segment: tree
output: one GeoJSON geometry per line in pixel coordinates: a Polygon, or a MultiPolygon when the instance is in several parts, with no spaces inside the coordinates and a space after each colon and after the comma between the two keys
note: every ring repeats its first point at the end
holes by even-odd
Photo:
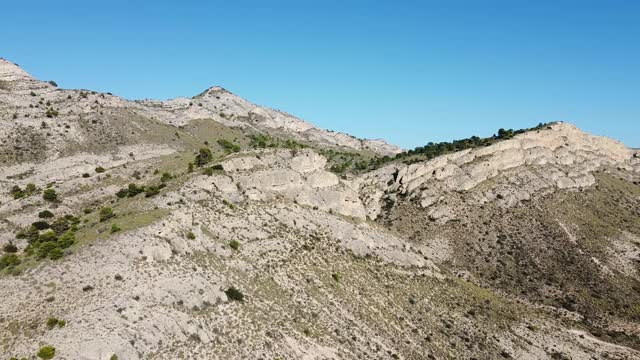
{"type": "Polygon", "coordinates": [[[213,157],[211,150],[207,148],[201,148],[199,151],[198,155],[196,157],[194,162],[196,166],[201,167],[205,165],[211,161],[213,157]]]}

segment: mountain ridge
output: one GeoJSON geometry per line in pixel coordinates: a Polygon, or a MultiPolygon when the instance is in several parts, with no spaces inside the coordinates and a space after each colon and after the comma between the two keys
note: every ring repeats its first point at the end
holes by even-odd
{"type": "Polygon", "coordinates": [[[130,101],[85,90],[60,90],[54,84],[28,79],[12,65],[0,69],[0,147],[0,352],[16,359],[53,351],[56,359],[82,360],[203,359],[448,359],[635,359],[640,358],[640,163],[637,152],[612,139],[587,134],[571,124],[556,122],[512,136],[506,135],[471,148],[382,163],[379,168],[345,171],[337,164],[365,162],[381,156],[354,139],[331,135],[278,111],[256,106],[215,86],[191,99],[130,101]]]}
{"type": "MultiPolygon", "coordinates": [[[[230,126],[244,126],[270,130],[274,129],[282,131],[301,140],[306,140],[334,146],[341,146],[357,150],[370,150],[381,155],[393,155],[403,150],[399,147],[391,145],[380,139],[358,139],[347,134],[320,129],[309,123],[281,111],[259,106],[247,101],[219,86],[211,86],[201,93],[191,98],[179,97],[163,101],[146,99],[132,101],[109,94],[100,94],[83,90],[64,90],[75,93],[87,93],[100,96],[107,102],[106,106],[130,107],[134,104],[139,105],[137,110],[147,112],[152,114],[160,120],[176,126],[184,125],[189,121],[201,118],[209,118],[230,126]],[[224,110],[233,110],[234,119],[227,119],[224,110]],[[200,102],[194,105],[195,99],[205,99],[204,104],[200,102]],[[145,105],[151,105],[154,109],[144,109],[145,105]],[[218,101],[222,95],[223,101],[218,101]]],[[[45,90],[52,90],[58,87],[49,83],[37,80],[17,65],[6,60],[0,58],[0,80],[6,83],[5,87],[15,82],[18,91],[45,90]]]]}

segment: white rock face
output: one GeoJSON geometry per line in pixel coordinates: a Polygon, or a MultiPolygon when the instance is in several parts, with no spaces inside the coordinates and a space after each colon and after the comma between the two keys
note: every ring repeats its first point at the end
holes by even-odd
{"type": "MultiPolygon", "coordinates": [[[[449,191],[471,191],[483,182],[494,178],[511,169],[526,169],[529,180],[518,187],[517,193],[512,194],[515,199],[528,199],[532,193],[543,188],[574,189],[589,187],[595,183],[595,178],[591,173],[605,166],[632,166],[633,153],[620,142],[607,138],[590,135],[567,123],[556,123],[544,130],[528,132],[484,148],[462,151],[438,157],[432,160],[409,165],[393,164],[362,176],[355,181],[365,205],[368,218],[375,218],[381,211],[383,195],[394,191],[412,198],[419,198],[421,206],[428,207],[435,205],[439,197],[449,191]]],[[[433,212],[434,219],[445,219],[450,218],[447,211],[440,209],[433,212]]]]}
{"type": "Polygon", "coordinates": [[[266,201],[282,197],[309,207],[361,219],[365,219],[365,211],[357,192],[352,189],[349,183],[342,181],[334,174],[325,170],[326,158],[308,149],[304,149],[294,154],[287,150],[261,152],[259,159],[253,155],[241,156],[225,161],[222,165],[231,181],[237,183],[243,194],[251,200],[266,201]]]}

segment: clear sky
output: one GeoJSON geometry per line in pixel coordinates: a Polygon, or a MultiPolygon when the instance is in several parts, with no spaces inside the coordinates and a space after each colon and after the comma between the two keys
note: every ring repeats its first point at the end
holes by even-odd
{"type": "Polygon", "coordinates": [[[519,128],[557,120],[572,122],[591,132],[621,139],[629,146],[640,147],[640,0],[535,0],[351,1],[347,0],[163,1],[94,1],[4,0],[0,25],[0,55],[19,64],[38,78],[57,81],[61,87],[95,89],[132,99],[192,96],[213,85],[219,85],[256,103],[282,109],[325,128],[347,132],[360,137],[381,138],[410,149],[427,142],[493,134],[499,128],[519,128]]]}

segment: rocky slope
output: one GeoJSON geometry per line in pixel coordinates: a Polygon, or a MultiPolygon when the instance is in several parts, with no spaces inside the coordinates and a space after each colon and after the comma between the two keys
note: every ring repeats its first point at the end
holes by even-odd
{"type": "Polygon", "coordinates": [[[97,93],[92,91],[59,89],[51,83],[36,80],[17,65],[0,58],[0,113],[4,119],[0,135],[3,141],[0,145],[0,163],[17,163],[68,154],[78,150],[93,150],[98,146],[108,150],[124,144],[135,144],[142,137],[151,142],[163,145],[171,142],[166,137],[166,125],[173,127],[182,127],[197,119],[206,119],[225,126],[240,128],[245,132],[272,133],[311,143],[355,150],[366,150],[376,154],[387,155],[398,153],[402,150],[381,140],[362,140],[343,133],[323,130],[283,112],[255,105],[219,87],[213,87],[192,98],[178,98],[166,101],[129,101],[110,94],[97,93]]]}
{"type": "Polygon", "coordinates": [[[537,359],[640,359],[640,161],[638,153],[611,139],[589,135],[569,124],[559,123],[484,147],[453,153],[408,165],[397,161],[362,174],[338,175],[331,171],[325,153],[345,150],[386,155],[399,150],[382,142],[357,140],[345,135],[322,131],[289,115],[251,104],[218,87],[190,99],[130,102],[107,94],[62,89],[34,79],[12,63],[0,60],[0,243],[4,252],[0,261],[0,352],[4,358],[35,358],[55,349],[54,359],[537,359]],[[284,140],[263,148],[251,140],[256,133],[284,140]]]}

